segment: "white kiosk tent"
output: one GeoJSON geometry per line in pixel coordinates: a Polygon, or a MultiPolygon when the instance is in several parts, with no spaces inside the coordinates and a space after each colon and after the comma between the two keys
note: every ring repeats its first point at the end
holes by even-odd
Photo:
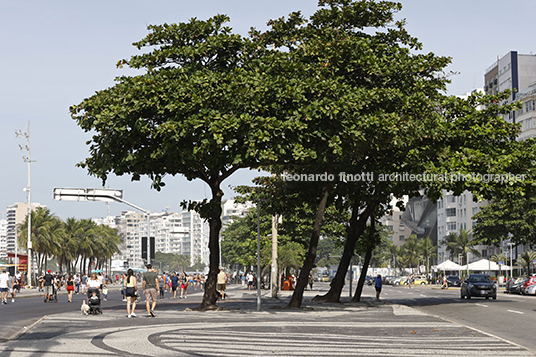
{"type": "Polygon", "coordinates": [[[461,270],[462,266],[450,260],[447,260],[441,263],[442,264],[437,265],[437,270],[440,271],[457,271],[461,270]]]}

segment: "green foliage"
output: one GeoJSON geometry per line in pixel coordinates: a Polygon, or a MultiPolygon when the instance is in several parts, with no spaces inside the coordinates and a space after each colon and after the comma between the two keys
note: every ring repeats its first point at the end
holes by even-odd
{"type": "MultiPolygon", "coordinates": [[[[119,251],[120,237],[115,229],[102,225],[98,225],[89,219],[81,219],[69,218],[64,222],[53,214],[47,208],[39,207],[31,215],[32,237],[32,247],[37,257],[38,271],[44,271],[49,257],[54,257],[57,261],[61,272],[66,268],[68,272],[86,272],[91,262],[95,262],[97,267],[102,267],[106,261],[119,251]],[[79,269],[75,266],[80,263],[79,269]]],[[[20,247],[26,247],[28,234],[27,227],[28,223],[27,219],[19,226],[20,232],[19,243],[20,247]]]]}
{"type": "MultiPolygon", "coordinates": [[[[251,210],[245,217],[241,217],[234,220],[222,231],[222,243],[221,241],[223,261],[227,264],[239,264],[245,266],[257,264],[257,210],[251,210]]],[[[278,226],[278,261],[280,271],[289,268],[298,269],[303,261],[305,250],[303,243],[303,237],[300,237],[300,225],[295,222],[286,223],[290,221],[283,217],[283,223],[278,226]]],[[[261,266],[267,266],[271,264],[272,245],[271,240],[271,224],[272,216],[265,213],[260,215],[261,259],[261,266]]]]}
{"type": "Polygon", "coordinates": [[[189,267],[188,271],[189,270],[194,271],[202,271],[206,266],[202,261],[200,257],[197,257],[193,265],[189,267]]]}
{"type": "Polygon", "coordinates": [[[481,244],[494,245],[498,245],[501,240],[510,240],[517,244],[536,244],[536,199],[532,196],[521,196],[492,200],[489,205],[483,207],[474,217],[477,223],[473,230],[475,236],[481,244]]]}
{"type": "Polygon", "coordinates": [[[163,271],[169,272],[173,271],[182,272],[187,271],[191,264],[190,260],[190,256],[186,255],[181,255],[173,253],[169,253],[155,252],[155,257],[152,261],[153,266],[157,267],[161,267],[162,272],[163,271]]]}
{"type": "Polygon", "coordinates": [[[467,254],[470,253],[480,258],[480,252],[472,247],[478,245],[478,241],[474,239],[472,233],[464,229],[460,229],[459,233],[450,232],[443,240],[442,244],[446,245],[448,251],[451,259],[460,255],[462,256],[462,264],[468,264],[467,259],[467,254]]]}

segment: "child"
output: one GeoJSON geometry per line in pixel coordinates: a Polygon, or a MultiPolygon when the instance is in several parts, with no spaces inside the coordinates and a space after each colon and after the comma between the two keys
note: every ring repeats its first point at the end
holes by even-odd
{"type": "Polygon", "coordinates": [[[106,285],[104,285],[102,290],[103,294],[103,300],[106,301],[107,301],[107,298],[108,290],[106,285]]]}

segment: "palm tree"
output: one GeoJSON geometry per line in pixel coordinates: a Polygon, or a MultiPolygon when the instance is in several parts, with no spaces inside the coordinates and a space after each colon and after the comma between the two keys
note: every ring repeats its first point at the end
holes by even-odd
{"type": "Polygon", "coordinates": [[[524,270],[526,267],[527,274],[531,274],[532,273],[532,269],[533,261],[536,260],[536,252],[532,251],[526,251],[521,254],[521,255],[516,261],[516,263],[522,267],[524,270]]]}
{"type": "Polygon", "coordinates": [[[451,258],[462,254],[462,264],[468,264],[467,259],[468,253],[472,253],[474,255],[478,257],[481,255],[479,251],[473,248],[477,244],[473,237],[472,232],[462,229],[461,228],[459,234],[452,232],[443,239],[442,244],[446,245],[451,258]]]}
{"type": "Polygon", "coordinates": [[[411,234],[406,242],[403,246],[404,255],[406,256],[406,260],[410,268],[417,267],[420,257],[421,259],[419,243],[416,234],[411,234]]]}
{"type": "MultiPolygon", "coordinates": [[[[43,271],[44,266],[46,266],[49,257],[61,246],[59,242],[61,233],[61,220],[53,214],[52,214],[48,208],[38,207],[35,212],[31,215],[31,233],[32,248],[36,255],[37,259],[38,271],[43,271]]],[[[28,232],[27,228],[28,224],[28,215],[18,229],[25,227],[20,230],[19,241],[19,246],[27,249],[27,240],[28,232]]]]}
{"type": "MultiPolygon", "coordinates": [[[[433,260],[436,256],[437,250],[437,246],[434,245],[431,238],[428,236],[420,241],[419,244],[419,248],[420,256],[423,258],[424,262],[428,263],[429,259],[429,258],[433,260]]],[[[426,264],[427,270],[427,274],[428,272],[429,266],[430,265],[426,264]]]]}

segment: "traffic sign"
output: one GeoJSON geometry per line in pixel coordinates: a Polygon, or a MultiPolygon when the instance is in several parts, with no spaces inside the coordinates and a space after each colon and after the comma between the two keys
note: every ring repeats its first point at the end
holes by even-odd
{"type": "Polygon", "coordinates": [[[72,201],[89,201],[112,202],[117,202],[122,200],[123,194],[122,190],[108,189],[67,188],[54,188],[53,195],[53,200],[72,201]]]}

